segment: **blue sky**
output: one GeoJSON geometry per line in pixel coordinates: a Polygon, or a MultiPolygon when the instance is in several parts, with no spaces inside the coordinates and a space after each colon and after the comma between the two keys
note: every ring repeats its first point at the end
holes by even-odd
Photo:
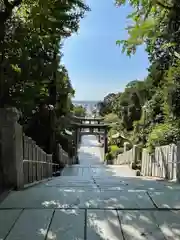
{"type": "Polygon", "coordinates": [[[132,80],[138,79],[143,80],[147,73],[148,62],[147,55],[142,47],[140,47],[135,55],[130,58],[121,53],[121,49],[116,44],[116,40],[120,39],[124,39],[128,36],[125,28],[127,25],[127,21],[126,17],[130,11],[130,7],[127,6],[119,8],[115,7],[113,0],[87,0],[88,3],[92,11],[87,13],[85,18],[81,20],[79,32],[69,38],[65,41],[63,51],[64,53],[63,62],[67,67],[72,84],[76,91],[75,100],[101,100],[109,93],[122,91],[127,83],[132,80]]]}

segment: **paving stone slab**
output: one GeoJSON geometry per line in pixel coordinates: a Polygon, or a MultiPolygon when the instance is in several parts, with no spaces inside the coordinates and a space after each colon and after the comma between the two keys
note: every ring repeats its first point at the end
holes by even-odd
{"type": "Polygon", "coordinates": [[[56,188],[52,187],[38,188],[33,187],[35,188],[30,188],[24,191],[14,192],[11,193],[0,205],[0,209],[5,208],[63,208],[78,207],[80,204],[82,198],[83,192],[83,191],[74,190],[69,192],[61,191],[56,188]]]}
{"type": "MultiPolygon", "coordinates": [[[[116,180],[124,182],[124,180],[128,180],[126,181],[133,179],[133,180],[136,179],[138,180],[140,178],[134,177],[130,177],[132,178],[128,177],[117,176],[109,175],[102,175],[104,176],[100,175],[98,176],[94,176],[94,178],[100,181],[107,180],[116,180]]],[[[106,171],[106,168],[105,169],[106,171]]]]}
{"type": "Polygon", "coordinates": [[[106,173],[107,168],[106,167],[108,166],[104,165],[100,165],[97,167],[93,165],[92,164],[91,169],[94,176],[95,174],[98,178],[98,176],[101,177],[103,176],[100,174],[105,173],[106,173]]]}
{"type": "Polygon", "coordinates": [[[71,177],[67,178],[61,177],[60,179],[56,179],[51,181],[48,181],[48,184],[61,184],[61,183],[63,184],[67,182],[70,183],[85,183],[87,184],[94,183],[93,179],[89,178],[90,179],[81,179],[77,178],[79,179],[75,178],[77,179],[73,178],[69,178],[71,177]]]}
{"type": "Polygon", "coordinates": [[[117,212],[114,210],[87,210],[87,235],[86,239],[89,240],[122,240],[124,239],[122,235],[120,224],[117,216],[117,212]]]}
{"type": "Polygon", "coordinates": [[[110,190],[108,191],[116,190],[123,191],[121,190],[136,191],[141,191],[148,192],[146,191],[150,192],[159,191],[165,191],[170,190],[167,187],[162,185],[162,186],[149,187],[145,186],[140,186],[139,184],[139,186],[131,184],[105,184],[107,185],[103,184],[97,184],[98,187],[102,190],[110,190]]]}
{"type": "Polygon", "coordinates": [[[83,210],[76,209],[73,209],[69,210],[56,210],[47,236],[47,240],[52,240],[58,239],[71,240],[76,239],[80,240],[84,240],[85,219],[85,211],[83,210]]]}
{"type": "Polygon", "coordinates": [[[0,210],[0,240],[4,240],[6,236],[7,236],[14,224],[18,218],[22,210],[15,210],[11,209],[13,210],[0,210]]]}
{"type": "Polygon", "coordinates": [[[180,240],[180,211],[157,211],[153,212],[155,218],[158,225],[161,230],[166,238],[166,239],[179,240],[180,240]]]}
{"type": "Polygon", "coordinates": [[[70,179],[65,178],[67,179],[62,178],[62,179],[53,180],[40,185],[38,186],[43,187],[43,186],[52,187],[59,187],[64,186],[69,187],[67,186],[73,187],[74,185],[74,187],[78,186],[83,187],[83,186],[92,187],[97,186],[94,183],[93,179],[86,180],[84,179],[74,179],[68,178],[70,179]]]}
{"type": "Polygon", "coordinates": [[[54,183],[50,183],[44,184],[44,188],[46,186],[54,187],[58,186],[56,187],[65,186],[69,187],[67,186],[73,187],[80,186],[84,187],[82,186],[88,186],[86,187],[91,186],[92,188],[95,184],[92,182],[93,183],[89,182],[91,183],[79,182],[74,182],[66,181],[68,182],[64,182],[56,183],[58,182],[54,183]]]}
{"type": "Polygon", "coordinates": [[[102,191],[98,192],[94,192],[94,194],[90,194],[92,193],[87,191],[85,195],[83,195],[84,199],[84,206],[87,208],[94,208],[121,209],[155,209],[155,207],[152,202],[148,196],[145,192],[136,192],[120,191],[102,191]]]}
{"type": "Polygon", "coordinates": [[[73,185],[75,186],[71,185],[67,185],[69,186],[64,185],[64,186],[62,185],[60,186],[56,186],[56,187],[58,191],[62,191],[66,190],[64,191],[69,191],[69,190],[73,192],[74,191],[84,191],[82,192],[89,191],[96,191],[100,190],[99,187],[98,187],[95,185],[86,185],[88,186],[84,185],[80,186],[82,185],[73,185]]]}
{"type": "Polygon", "coordinates": [[[146,189],[141,189],[137,188],[137,190],[135,187],[135,189],[129,186],[100,186],[102,187],[98,186],[98,188],[102,191],[120,191],[135,192],[147,192],[146,189]]]}
{"type": "Polygon", "coordinates": [[[154,209],[154,206],[152,202],[146,193],[142,192],[135,192],[121,191],[123,192],[115,191],[105,191],[101,193],[101,207],[110,208],[132,209],[136,208],[141,209],[154,209]]]}
{"type": "Polygon", "coordinates": [[[118,211],[118,213],[120,220],[123,233],[125,240],[165,240],[165,238],[163,234],[157,224],[153,215],[153,211],[140,211],[142,210],[135,211],[131,211],[121,210],[123,211],[118,211]]]}
{"type": "Polygon", "coordinates": [[[150,186],[157,185],[155,184],[161,185],[164,183],[160,181],[148,180],[143,179],[140,177],[127,177],[123,176],[125,177],[119,176],[102,176],[104,177],[100,176],[100,177],[95,176],[94,179],[97,181],[101,182],[106,181],[106,182],[110,181],[108,182],[114,182],[112,181],[118,182],[132,184],[142,185],[146,185],[150,184],[150,186]]]}
{"type": "Polygon", "coordinates": [[[114,182],[108,182],[110,183],[106,182],[102,183],[104,182],[100,183],[96,182],[96,185],[100,188],[104,188],[119,187],[124,187],[122,188],[128,187],[128,184],[124,184],[116,182],[112,183],[114,182]]]}
{"type": "Polygon", "coordinates": [[[40,210],[35,209],[37,210],[24,210],[15,224],[13,228],[10,233],[6,239],[7,240],[45,240],[45,239],[50,222],[53,212],[53,210],[46,209],[40,210]]]}
{"type": "Polygon", "coordinates": [[[17,192],[15,191],[10,194],[9,195],[0,205],[0,209],[9,208],[54,208],[52,209],[61,208],[83,208],[88,206],[91,207],[97,206],[101,206],[102,201],[100,197],[102,191],[94,189],[92,190],[88,189],[76,188],[67,188],[59,189],[54,187],[50,187],[40,188],[33,187],[26,190],[17,192]]]}
{"type": "Polygon", "coordinates": [[[130,178],[131,177],[136,177],[136,172],[133,170],[128,167],[130,166],[117,166],[105,165],[104,164],[105,168],[99,169],[99,172],[102,174],[96,174],[96,176],[102,177],[103,174],[103,176],[112,177],[110,176],[117,177],[121,177],[125,176],[130,178]]]}
{"type": "Polygon", "coordinates": [[[138,185],[132,182],[134,181],[130,182],[132,183],[125,181],[124,181],[121,179],[117,179],[109,178],[109,179],[105,177],[106,178],[100,179],[94,178],[95,183],[98,185],[102,187],[106,187],[107,185],[107,187],[114,186],[127,186],[132,184],[134,185],[138,185]]]}
{"type": "Polygon", "coordinates": [[[56,177],[50,181],[48,182],[57,182],[61,181],[59,182],[64,181],[72,181],[81,182],[85,181],[86,182],[91,181],[93,180],[91,176],[82,176],[84,177],[80,176],[58,176],[60,177],[56,177]]]}
{"type": "Polygon", "coordinates": [[[157,206],[158,208],[171,209],[180,209],[180,192],[177,190],[166,190],[164,191],[157,191],[153,192],[149,191],[148,193],[151,197],[154,202],[157,206]]]}
{"type": "Polygon", "coordinates": [[[58,181],[54,182],[48,182],[43,185],[40,186],[43,187],[41,186],[54,187],[62,187],[60,186],[65,187],[86,187],[84,186],[91,187],[97,187],[97,185],[95,185],[93,181],[86,182],[84,181],[74,181],[76,182],[70,181],[58,181]]]}
{"type": "Polygon", "coordinates": [[[105,178],[100,180],[94,179],[97,184],[106,185],[127,185],[128,183],[123,181],[119,179],[107,179],[105,178]]]}
{"type": "Polygon", "coordinates": [[[116,178],[112,177],[108,178],[98,178],[94,177],[94,179],[97,185],[102,189],[110,189],[111,191],[111,187],[119,187],[120,190],[125,189],[134,189],[148,191],[157,191],[176,190],[180,190],[180,185],[173,183],[169,183],[165,181],[160,181],[146,180],[142,180],[138,178],[126,179],[128,178],[116,178]]]}
{"type": "Polygon", "coordinates": [[[79,189],[74,188],[64,191],[53,187],[49,188],[32,188],[25,191],[19,192],[13,192],[1,203],[0,207],[1,209],[6,208],[108,208],[115,209],[113,208],[126,209],[153,209],[155,208],[152,202],[146,193],[142,192],[115,191],[102,191],[96,190],[90,191],[79,189]]]}
{"type": "MultiPolygon", "coordinates": [[[[95,191],[100,191],[100,190],[96,185],[88,186],[85,185],[81,186],[67,186],[63,185],[65,186],[52,186],[54,187],[58,190],[56,191],[63,192],[80,192],[95,191]]],[[[41,186],[41,188],[46,188],[43,186],[41,186]]],[[[52,187],[50,186],[49,186],[50,189],[52,187]]],[[[47,187],[48,189],[48,186],[46,186],[47,187]]]]}
{"type": "Polygon", "coordinates": [[[88,167],[69,167],[65,168],[62,172],[62,176],[74,176],[85,177],[87,178],[91,176],[92,174],[92,172],[90,168],[88,167]]]}

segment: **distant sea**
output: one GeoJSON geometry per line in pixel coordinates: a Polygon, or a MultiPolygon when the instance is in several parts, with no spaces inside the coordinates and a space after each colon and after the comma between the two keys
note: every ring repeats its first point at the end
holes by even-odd
{"type": "Polygon", "coordinates": [[[93,109],[97,109],[97,103],[100,101],[84,101],[78,100],[74,100],[72,101],[74,105],[81,105],[86,108],[88,113],[91,114],[93,110],[93,109]]]}

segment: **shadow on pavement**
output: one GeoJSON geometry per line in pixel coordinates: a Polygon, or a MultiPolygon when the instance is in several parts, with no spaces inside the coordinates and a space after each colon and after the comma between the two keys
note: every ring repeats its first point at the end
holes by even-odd
{"type": "Polygon", "coordinates": [[[81,240],[121,240],[140,240],[149,239],[153,240],[170,239],[180,239],[180,198],[180,184],[172,183],[166,181],[148,180],[142,177],[133,176],[134,172],[126,166],[106,166],[101,163],[100,155],[96,153],[91,153],[86,145],[80,152],[80,161],[83,165],[77,165],[66,168],[63,175],[43,184],[18,192],[12,192],[0,205],[0,222],[3,223],[0,227],[0,239],[35,239],[39,238],[49,240],[59,239],[68,240],[76,239],[81,240]]]}

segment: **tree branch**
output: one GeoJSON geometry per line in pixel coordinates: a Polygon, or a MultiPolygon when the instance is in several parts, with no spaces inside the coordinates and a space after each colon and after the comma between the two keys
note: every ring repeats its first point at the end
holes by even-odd
{"type": "Polygon", "coordinates": [[[22,3],[22,0],[14,0],[12,3],[7,0],[4,0],[5,10],[0,12],[0,18],[1,24],[4,24],[8,19],[11,15],[12,13],[13,8],[17,7],[18,6],[22,3]]]}
{"type": "Polygon", "coordinates": [[[21,4],[22,0],[15,0],[12,2],[7,1],[9,0],[4,0],[4,4],[7,9],[11,10],[15,7],[19,6],[21,4]]]}
{"type": "Polygon", "coordinates": [[[22,0],[15,0],[12,5],[13,5],[13,8],[19,6],[22,2],[22,0]]]}
{"type": "Polygon", "coordinates": [[[164,5],[160,0],[156,0],[156,2],[159,6],[168,10],[170,10],[174,7],[172,6],[164,5]]]}

